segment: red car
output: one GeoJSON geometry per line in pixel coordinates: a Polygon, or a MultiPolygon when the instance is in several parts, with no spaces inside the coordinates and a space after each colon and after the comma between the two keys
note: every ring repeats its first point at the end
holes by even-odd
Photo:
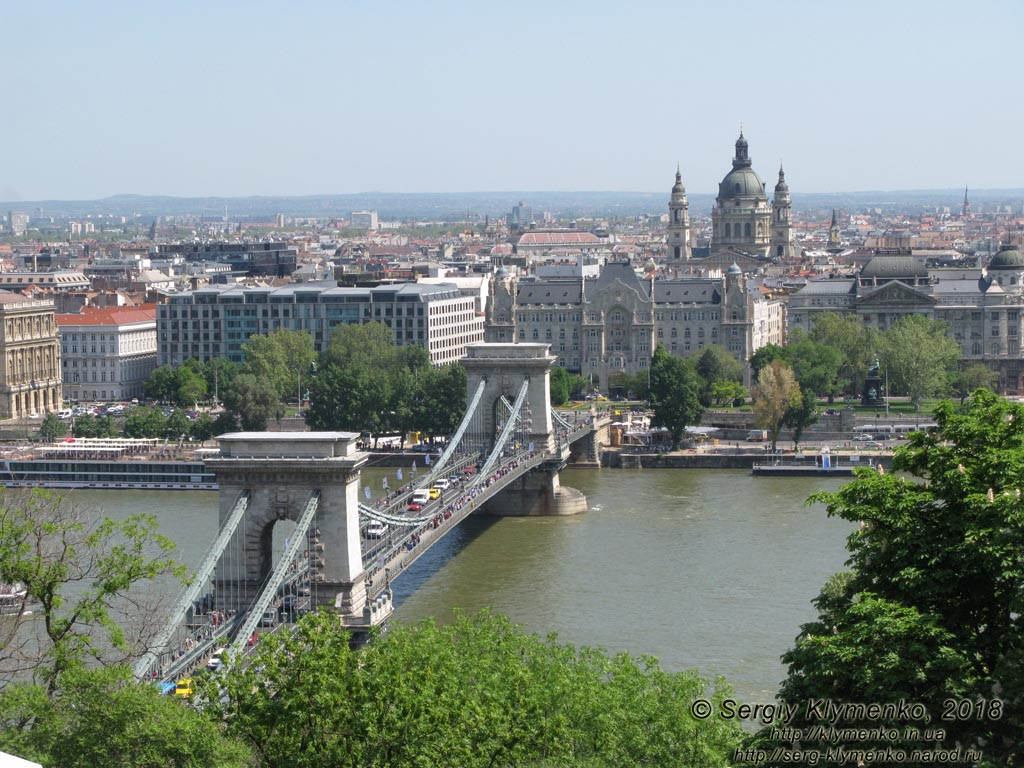
{"type": "Polygon", "coordinates": [[[407,508],[407,512],[417,512],[421,511],[421,505],[417,502],[411,502],[407,508]]]}

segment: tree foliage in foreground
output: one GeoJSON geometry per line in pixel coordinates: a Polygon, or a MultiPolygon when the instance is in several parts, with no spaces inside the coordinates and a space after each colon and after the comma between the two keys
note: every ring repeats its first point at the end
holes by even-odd
{"type": "Polygon", "coordinates": [[[325,611],[301,619],[295,632],[263,638],[251,664],[231,670],[222,680],[226,696],[216,698],[227,735],[248,745],[266,768],[330,766],[600,766],[725,766],[742,733],[734,723],[716,719],[697,721],[689,710],[694,698],[722,699],[728,691],[721,681],[713,692],[693,673],[666,673],[653,660],[575,648],[522,632],[503,617],[483,614],[471,619],[461,615],[451,626],[439,627],[430,622],[392,629],[359,652],[352,651],[334,616],[325,611]]]}
{"type": "Polygon", "coordinates": [[[60,696],[49,696],[43,686],[25,683],[10,684],[0,692],[0,750],[39,762],[44,765],[65,768],[191,768],[199,766],[214,768],[242,768],[253,765],[250,752],[239,742],[225,738],[217,724],[174,696],[162,696],[156,686],[135,681],[125,666],[97,669],[78,668],[63,675],[60,696]]]}
{"type": "MultiPolygon", "coordinates": [[[[803,626],[794,648],[783,657],[790,670],[779,695],[783,701],[802,706],[810,697],[852,702],[920,702],[928,708],[932,727],[945,729],[945,737],[931,745],[977,749],[983,757],[978,766],[1020,766],[1024,753],[1024,584],[1024,408],[979,389],[966,412],[945,401],[936,409],[937,432],[912,434],[909,445],[896,450],[893,467],[900,475],[858,469],[857,479],[835,493],[818,493],[810,500],[825,502],[828,512],[860,525],[847,539],[852,570],[832,578],[817,599],[818,620],[803,626]],[[948,700],[968,702],[969,716],[950,719],[948,700]]],[[[885,724],[902,729],[909,723],[896,720],[885,724]]],[[[795,720],[793,726],[821,724],[795,720]]]]}
{"type": "Polygon", "coordinates": [[[0,676],[7,678],[29,674],[52,693],[59,688],[61,675],[86,663],[114,663],[126,661],[146,634],[156,629],[147,622],[155,619],[153,607],[136,587],[165,575],[183,575],[171,553],[175,545],[157,532],[154,517],[136,514],[121,522],[108,519],[90,521],[66,499],[38,488],[26,493],[8,490],[0,492],[0,582],[24,585],[26,592],[21,611],[34,607],[35,617],[19,614],[0,623],[0,676]],[[120,621],[125,610],[131,610],[133,637],[120,621]]]}

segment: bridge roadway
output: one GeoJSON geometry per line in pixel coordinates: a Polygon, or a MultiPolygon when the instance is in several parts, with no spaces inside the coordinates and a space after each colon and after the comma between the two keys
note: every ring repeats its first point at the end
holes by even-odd
{"type": "MultiPolygon", "coordinates": [[[[387,588],[390,582],[409,567],[434,544],[479,507],[529,471],[546,464],[555,469],[562,467],[569,458],[569,445],[594,430],[595,425],[588,419],[557,433],[557,446],[555,451],[521,451],[506,457],[484,478],[456,471],[451,477],[455,482],[445,490],[442,498],[429,502],[420,512],[412,514],[416,519],[429,518],[418,524],[403,529],[391,524],[382,544],[368,549],[366,558],[367,598],[372,601],[387,588]]],[[[403,493],[399,502],[388,505],[389,514],[395,515],[398,508],[403,508],[409,497],[403,493]]],[[[476,457],[462,457],[453,464],[453,469],[475,464],[476,457]]]]}

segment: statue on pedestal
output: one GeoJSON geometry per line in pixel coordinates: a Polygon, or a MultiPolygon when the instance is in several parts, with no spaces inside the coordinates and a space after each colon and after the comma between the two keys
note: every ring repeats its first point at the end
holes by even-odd
{"type": "Polygon", "coordinates": [[[865,406],[876,406],[884,404],[884,399],[880,394],[882,391],[882,380],[880,374],[880,364],[877,356],[874,362],[868,370],[865,379],[862,397],[861,404],[865,406]]]}

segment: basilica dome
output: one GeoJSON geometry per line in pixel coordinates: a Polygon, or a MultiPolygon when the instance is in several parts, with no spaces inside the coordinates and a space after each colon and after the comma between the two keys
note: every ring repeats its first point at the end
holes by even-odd
{"type": "Polygon", "coordinates": [[[752,168],[752,164],[748,152],[748,144],[742,133],[736,143],[736,153],[732,162],[733,168],[723,179],[719,186],[718,201],[731,200],[736,198],[765,197],[765,184],[752,168]]]}

